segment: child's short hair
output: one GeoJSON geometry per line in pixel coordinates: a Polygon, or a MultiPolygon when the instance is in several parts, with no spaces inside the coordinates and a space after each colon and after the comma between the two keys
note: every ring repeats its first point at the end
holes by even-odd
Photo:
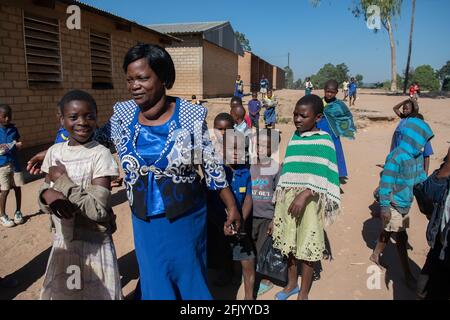
{"type": "Polygon", "coordinates": [[[4,114],[4,116],[9,117],[7,118],[11,118],[12,114],[12,110],[10,106],[7,104],[0,104],[0,112],[4,114]]]}
{"type": "Polygon", "coordinates": [[[233,96],[230,101],[230,106],[233,106],[233,104],[238,104],[242,105],[242,99],[240,97],[234,96],[233,96]]]}
{"type": "Polygon", "coordinates": [[[322,114],[324,110],[324,107],[322,99],[318,96],[313,94],[302,97],[300,100],[297,101],[296,106],[303,105],[307,105],[311,106],[313,111],[315,115],[322,114]]]}
{"type": "Polygon", "coordinates": [[[233,127],[235,123],[233,118],[230,114],[226,113],[220,113],[215,117],[214,122],[215,123],[221,121],[227,122],[231,125],[231,129],[233,127]]]}
{"type": "Polygon", "coordinates": [[[190,99],[196,99],[196,95],[192,95],[192,98],[190,99]]]}
{"type": "Polygon", "coordinates": [[[339,86],[337,81],[333,79],[331,79],[327,81],[326,82],[324,86],[325,89],[330,88],[337,90],[338,90],[339,86]]]}
{"type": "Polygon", "coordinates": [[[80,90],[71,90],[64,95],[58,104],[59,109],[60,107],[61,115],[64,115],[64,106],[72,101],[83,101],[87,103],[90,107],[94,109],[95,113],[97,113],[97,106],[94,98],[88,93],[84,91],[80,90]]]}

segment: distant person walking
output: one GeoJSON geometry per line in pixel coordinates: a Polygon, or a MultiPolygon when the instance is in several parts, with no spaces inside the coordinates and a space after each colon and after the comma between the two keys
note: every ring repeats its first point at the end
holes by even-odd
{"type": "Polygon", "coordinates": [[[348,93],[349,82],[346,78],[342,84],[344,96],[343,101],[347,101],[348,93]]]}
{"type": "Polygon", "coordinates": [[[265,75],[262,75],[262,77],[260,81],[260,92],[262,96],[262,99],[265,99],[267,96],[267,94],[269,86],[269,82],[265,75]]]}
{"type": "Polygon", "coordinates": [[[308,76],[305,80],[305,96],[308,95],[310,95],[313,89],[313,87],[312,82],[311,82],[309,77],[308,76]]]}
{"type": "Polygon", "coordinates": [[[349,101],[349,105],[350,107],[355,105],[356,98],[357,96],[357,84],[354,78],[352,77],[350,81],[350,83],[348,89],[349,101]]]}
{"type": "Polygon", "coordinates": [[[420,87],[417,81],[410,86],[409,91],[410,98],[416,100],[417,102],[419,95],[420,91],[420,87]]]}
{"type": "Polygon", "coordinates": [[[240,76],[241,75],[237,75],[236,82],[235,80],[235,85],[234,96],[242,98],[244,94],[244,83],[240,76]]]}

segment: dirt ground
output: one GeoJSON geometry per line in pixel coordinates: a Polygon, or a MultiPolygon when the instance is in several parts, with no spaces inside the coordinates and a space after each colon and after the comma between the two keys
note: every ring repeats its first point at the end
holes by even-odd
{"type": "MultiPolygon", "coordinates": [[[[369,90],[360,90],[359,97],[353,110],[359,130],[355,141],[344,140],[343,144],[349,173],[349,181],[343,186],[343,213],[333,225],[327,228],[326,232],[331,246],[332,260],[322,261],[322,270],[320,279],[314,282],[309,299],[333,300],[338,299],[414,299],[414,292],[405,287],[395,246],[392,242],[386,249],[382,260],[388,267],[386,272],[381,274],[379,287],[369,289],[367,285],[368,278],[372,275],[368,258],[375,245],[380,226],[380,220],[374,216],[377,210],[372,206],[373,200],[372,192],[377,187],[380,169],[375,165],[383,163],[388,152],[392,135],[398,120],[393,117],[392,107],[404,97],[387,94],[383,91],[369,90]]],[[[49,217],[38,212],[36,194],[42,180],[36,180],[25,185],[22,190],[23,194],[22,210],[27,218],[26,224],[8,229],[0,227],[0,276],[4,277],[10,275],[21,282],[18,288],[0,290],[0,299],[38,299],[51,246],[51,234],[49,230],[49,217]]],[[[138,274],[134,252],[130,212],[123,188],[113,189],[114,210],[117,216],[118,231],[113,235],[119,260],[124,295],[130,297],[137,283],[138,274]]],[[[432,141],[434,154],[431,158],[430,170],[437,168],[450,146],[450,99],[420,98],[419,103],[422,113],[435,132],[435,137],[432,141]]],[[[411,211],[411,226],[409,230],[409,253],[411,269],[417,277],[423,265],[428,248],[425,237],[425,232],[427,221],[415,204],[411,211]]],[[[303,91],[288,90],[274,92],[279,101],[279,119],[285,123],[277,126],[282,132],[282,151],[294,130],[291,118],[294,104],[303,95],[303,91]]],[[[210,289],[217,299],[243,299],[243,287],[228,287],[210,289]]],[[[211,121],[218,112],[229,112],[228,99],[210,99],[205,104],[209,110],[208,122],[212,125],[211,121]]],[[[7,211],[12,216],[14,208],[14,196],[12,192],[8,198],[7,211]]],[[[275,293],[281,289],[276,286],[270,291],[258,299],[273,299],[275,293]]],[[[245,96],[244,103],[250,98],[245,96]]]]}

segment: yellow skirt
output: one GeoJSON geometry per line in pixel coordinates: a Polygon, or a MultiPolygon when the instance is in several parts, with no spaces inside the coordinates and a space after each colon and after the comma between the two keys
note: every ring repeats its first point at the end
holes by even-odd
{"type": "Polygon", "coordinates": [[[277,201],[275,209],[273,235],[274,247],[278,249],[285,255],[293,254],[296,259],[313,262],[323,259],[325,250],[324,231],[323,217],[324,213],[324,207],[318,202],[319,197],[316,195],[308,202],[304,211],[298,218],[293,218],[288,212],[289,207],[300,190],[291,190],[286,191],[283,200],[277,201]]]}

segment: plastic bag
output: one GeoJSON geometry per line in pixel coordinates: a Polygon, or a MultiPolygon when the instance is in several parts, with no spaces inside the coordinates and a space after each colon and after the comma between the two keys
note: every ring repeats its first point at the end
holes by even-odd
{"type": "Polygon", "coordinates": [[[268,236],[262,246],[257,259],[256,271],[261,274],[269,278],[275,279],[283,282],[287,282],[288,272],[288,261],[287,257],[282,254],[279,250],[273,247],[273,240],[271,236],[268,236]]]}

